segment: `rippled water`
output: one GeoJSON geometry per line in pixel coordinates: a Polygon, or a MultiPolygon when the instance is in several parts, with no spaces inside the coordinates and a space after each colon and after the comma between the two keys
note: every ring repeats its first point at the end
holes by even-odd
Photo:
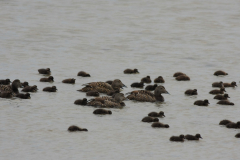
{"type": "MultiPolygon", "coordinates": [[[[1,116],[0,129],[0,159],[88,159],[197,159],[239,159],[239,140],[233,136],[240,131],[235,129],[227,129],[218,125],[219,121],[223,119],[229,119],[233,121],[239,121],[239,113],[240,93],[239,89],[230,88],[226,89],[234,106],[220,106],[208,92],[212,90],[211,83],[217,81],[229,82],[236,81],[239,85],[240,35],[240,2],[232,0],[228,1],[207,1],[175,0],[171,1],[135,0],[130,1],[122,0],[100,0],[96,1],[78,0],[65,1],[61,0],[11,1],[1,0],[0,5],[0,55],[1,78],[19,79],[38,86],[39,92],[31,94],[32,100],[8,99],[0,99],[0,112],[1,116]],[[129,87],[132,82],[136,82],[148,75],[153,79],[161,75],[167,81],[164,85],[171,95],[164,95],[165,103],[143,103],[128,101],[123,109],[112,109],[113,115],[97,116],[92,114],[94,108],[73,105],[73,102],[77,99],[85,97],[85,93],[80,93],[75,90],[82,88],[82,84],[89,82],[112,80],[118,78],[129,87]],[[140,122],[142,118],[152,111],[164,111],[167,116],[159,121],[170,125],[170,129],[153,129],[150,124],[140,122]],[[197,142],[174,143],[169,141],[169,136],[183,134],[195,134],[200,133],[204,139],[197,142]],[[38,74],[37,69],[50,67],[55,80],[53,84],[38,82],[43,76],[38,74]],[[178,82],[171,76],[178,71],[183,71],[191,77],[191,82],[178,82]],[[89,129],[88,133],[67,133],[67,128],[74,124],[89,129]],[[193,102],[199,99],[210,99],[210,107],[193,106],[193,102]],[[140,74],[135,75],[124,75],[123,70],[127,68],[139,68],[140,74]],[[46,93],[41,91],[43,87],[57,85],[58,93],[46,93]],[[188,97],[183,94],[185,90],[197,88],[199,95],[188,97]],[[217,77],[212,74],[218,69],[224,70],[230,74],[225,77],[217,77]],[[91,74],[91,78],[84,78],[75,76],[81,69],[91,74]],[[72,85],[60,83],[64,78],[76,78],[76,84],[72,85]]],[[[123,93],[130,92],[132,88],[128,87],[123,93]]]]}

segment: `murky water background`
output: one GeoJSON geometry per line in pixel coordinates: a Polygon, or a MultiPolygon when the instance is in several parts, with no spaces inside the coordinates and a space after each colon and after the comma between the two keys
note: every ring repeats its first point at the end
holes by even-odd
{"type": "MultiPolygon", "coordinates": [[[[234,137],[240,130],[232,129],[227,129],[218,125],[219,121],[223,119],[229,119],[233,121],[239,121],[240,90],[231,88],[226,89],[234,106],[220,106],[208,92],[212,90],[211,83],[217,81],[229,82],[235,81],[239,84],[240,76],[239,72],[240,48],[240,2],[232,0],[228,1],[193,1],[189,0],[173,1],[134,0],[130,1],[108,0],[89,1],[85,0],[78,0],[65,1],[61,0],[11,1],[1,0],[0,5],[0,55],[1,78],[19,79],[38,86],[39,92],[31,94],[32,100],[6,99],[0,99],[0,159],[90,159],[194,159],[198,160],[207,159],[239,159],[240,154],[239,149],[240,141],[234,137]],[[152,80],[158,76],[163,76],[166,82],[164,85],[171,95],[164,95],[165,103],[143,103],[127,101],[124,109],[112,109],[113,115],[97,116],[92,114],[94,108],[74,105],[73,102],[77,99],[85,97],[85,93],[80,93],[75,90],[82,88],[82,84],[89,82],[112,80],[118,78],[129,87],[132,82],[136,82],[147,75],[151,76],[152,80]],[[152,111],[164,111],[167,116],[159,121],[170,125],[170,129],[153,129],[150,124],[140,122],[142,118],[152,111]],[[184,134],[195,134],[200,133],[203,139],[198,142],[174,143],[169,141],[169,136],[184,134]],[[53,84],[38,82],[43,76],[38,74],[37,69],[50,67],[55,80],[53,84]],[[182,71],[190,76],[191,82],[178,82],[171,76],[178,71],[182,71]],[[74,124],[89,129],[88,133],[68,133],[67,128],[74,124]],[[208,99],[211,103],[209,107],[193,106],[194,101],[199,99],[208,99]],[[141,73],[137,75],[126,75],[122,73],[125,68],[138,68],[141,73]],[[188,97],[184,95],[184,90],[198,88],[198,96],[188,97]],[[43,87],[57,85],[58,93],[48,93],[42,92],[43,87]],[[225,70],[230,76],[220,77],[213,76],[214,71],[220,69],[225,70]],[[72,85],[60,83],[64,78],[76,78],[76,84],[72,85]],[[89,72],[92,77],[88,78],[76,77],[77,73],[82,70],[89,72]]],[[[128,87],[123,93],[130,92],[132,88],[128,87]]]]}

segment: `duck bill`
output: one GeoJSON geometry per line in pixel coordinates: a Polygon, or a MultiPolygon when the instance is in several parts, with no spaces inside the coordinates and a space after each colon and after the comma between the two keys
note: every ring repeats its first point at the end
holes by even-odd
{"type": "Polygon", "coordinates": [[[123,84],[122,83],[123,86],[121,87],[126,87],[127,89],[127,86],[123,84]]]}
{"type": "Polygon", "coordinates": [[[167,117],[165,115],[162,116],[167,117]]]}
{"type": "Polygon", "coordinates": [[[171,94],[167,91],[165,91],[165,94],[169,94],[169,95],[171,94]]]}
{"type": "Polygon", "coordinates": [[[202,137],[199,138],[204,139],[202,137]]]}

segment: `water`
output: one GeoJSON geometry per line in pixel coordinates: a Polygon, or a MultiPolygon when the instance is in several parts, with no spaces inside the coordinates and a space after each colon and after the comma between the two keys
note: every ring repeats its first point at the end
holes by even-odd
{"type": "Polygon", "coordinates": [[[91,1],[83,0],[79,1],[75,0],[68,1],[58,0],[47,1],[43,0],[30,1],[26,0],[18,1],[2,1],[0,3],[0,55],[1,78],[19,79],[38,86],[39,92],[31,94],[32,100],[8,99],[1,99],[0,112],[1,116],[0,129],[0,159],[80,159],[177,159],[229,159],[234,160],[239,158],[239,140],[234,137],[240,130],[232,129],[227,129],[218,125],[220,120],[227,119],[238,121],[239,114],[240,92],[238,88],[226,88],[226,90],[235,106],[220,106],[208,92],[212,89],[211,84],[217,81],[230,82],[235,81],[239,84],[240,76],[238,71],[240,67],[239,63],[240,23],[239,1],[232,0],[228,1],[192,1],[188,0],[172,1],[134,0],[130,1],[108,0],[91,1]],[[171,95],[162,95],[166,98],[164,103],[143,103],[128,101],[123,109],[112,109],[113,115],[99,116],[93,115],[94,108],[73,105],[73,102],[77,99],[85,97],[85,93],[76,92],[83,84],[88,82],[112,80],[118,78],[129,87],[122,92],[125,93],[131,91],[130,84],[148,75],[153,79],[161,75],[166,81],[164,86],[171,95]],[[150,124],[140,122],[142,118],[152,111],[164,111],[167,116],[159,121],[170,125],[170,129],[153,129],[150,124]],[[184,134],[195,134],[200,133],[204,138],[197,142],[174,143],[169,141],[169,136],[184,134]],[[37,69],[50,67],[55,80],[53,84],[38,82],[43,76],[38,74],[37,69]],[[171,76],[178,70],[190,75],[191,81],[187,82],[178,82],[171,76]],[[88,133],[67,133],[67,128],[74,124],[88,129],[88,133]],[[211,102],[209,107],[193,106],[194,100],[207,99],[211,102]],[[124,75],[123,70],[127,68],[139,68],[140,74],[135,75],[124,75]],[[43,87],[57,85],[58,93],[48,93],[42,92],[43,87]],[[197,88],[199,95],[188,97],[183,94],[185,90],[197,88]],[[212,75],[218,69],[224,70],[230,74],[225,77],[217,77],[212,75]],[[72,85],[60,83],[64,78],[76,78],[76,84],[72,85]],[[91,78],[76,77],[77,73],[82,70],[91,73],[91,78]]]}

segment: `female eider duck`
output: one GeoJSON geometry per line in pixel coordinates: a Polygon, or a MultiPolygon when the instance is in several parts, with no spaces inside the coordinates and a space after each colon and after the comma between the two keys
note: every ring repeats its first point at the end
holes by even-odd
{"type": "Polygon", "coordinates": [[[238,123],[231,122],[233,123],[229,123],[225,126],[228,128],[234,128],[235,129],[240,128],[240,121],[236,122],[238,123]]]}
{"type": "Polygon", "coordinates": [[[220,120],[219,125],[226,125],[230,123],[234,123],[232,121],[228,120],[227,121],[226,119],[221,121],[220,120]]]}
{"type": "Polygon", "coordinates": [[[22,86],[20,80],[17,79],[13,81],[11,85],[0,85],[0,93],[5,92],[10,92],[14,98],[16,95],[16,94],[20,93],[19,92],[18,88],[20,88],[22,86]]]}
{"type": "Polygon", "coordinates": [[[85,98],[81,99],[79,99],[74,102],[74,104],[79,105],[87,105],[87,99],[85,98]]]}
{"type": "Polygon", "coordinates": [[[139,73],[138,69],[126,69],[125,71],[124,69],[124,74],[134,74],[139,73]]]}
{"type": "Polygon", "coordinates": [[[179,75],[181,76],[177,76],[175,79],[178,81],[190,81],[190,77],[189,77],[186,75],[179,75]]]}
{"type": "Polygon", "coordinates": [[[131,84],[131,87],[139,88],[143,88],[144,86],[144,82],[139,82],[141,83],[137,82],[135,82],[131,84]]]}

